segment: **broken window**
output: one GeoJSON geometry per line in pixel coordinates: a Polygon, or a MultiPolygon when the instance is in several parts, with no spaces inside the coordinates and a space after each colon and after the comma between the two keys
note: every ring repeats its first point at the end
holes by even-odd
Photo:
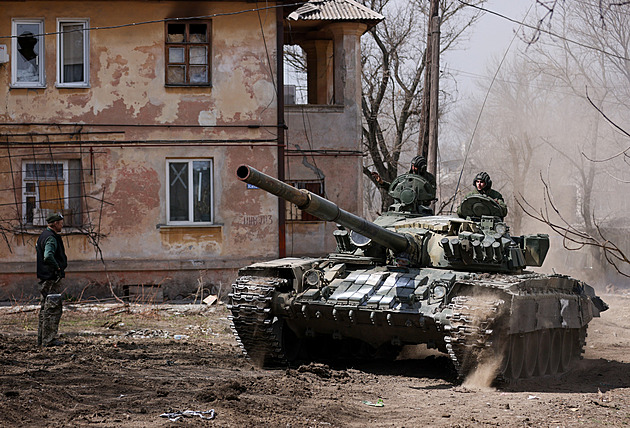
{"type": "Polygon", "coordinates": [[[58,58],[57,85],[63,87],[86,87],[89,83],[89,20],[58,20],[57,50],[58,58]]]}
{"type": "Polygon", "coordinates": [[[167,214],[168,224],[213,223],[213,184],[212,159],[187,160],[167,160],[167,176],[168,180],[167,195],[167,214]]]}
{"type": "MultiPolygon", "coordinates": [[[[324,179],[319,180],[299,180],[287,181],[288,184],[298,189],[305,189],[319,196],[324,197],[324,179]]],[[[287,210],[286,219],[289,221],[321,221],[320,219],[300,209],[294,204],[286,204],[287,210]]]]}
{"type": "Polygon", "coordinates": [[[210,59],[211,47],[210,43],[211,29],[210,21],[196,22],[178,22],[166,22],[166,85],[181,86],[209,86],[211,82],[210,77],[210,59]]]}
{"type": "Polygon", "coordinates": [[[64,223],[68,226],[80,226],[82,217],[81,208],[81,160],[64,160],[56,162],[24,162],[22,170],[23,210],[23,223],[38,226],[46,226],[46,217],[53,213],[61,213],[64,217],[64,223]]]}
{"type": "Polygon", "coordinates": [[[44,62],[44,20],[12,20],[12,31],[11,62],[11,85],[14,87],[45,87],[44,62]]]}

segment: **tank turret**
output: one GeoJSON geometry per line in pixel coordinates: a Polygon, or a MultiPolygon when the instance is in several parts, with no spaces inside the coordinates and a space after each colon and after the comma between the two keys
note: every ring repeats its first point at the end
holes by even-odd
{"type": "MultiPolygon", "coordinates": [[[[528,266],[541,266],[549,246],[548,236],[541,234],[513,238],[509,235],[507,226],[493,210],[492,200],[486,201],[477,196],[469,203],[464,203],[466,213],[479,214],[475,219],[440,216],[428,216],[416,211],[406,212],[399,209],[402,204],[395,204],[397,209],[389,211],[374,223],[341,209],[333,202],[305,190],[299,190],[257,170],[247,165],[242,165],[236,170],[239,180],[254,185],[294,204],[299,208],[320,219],[333,222],[352,231],[348,236],[341,231],[335,234],[338,252],[359,255],[383,255],[393,260],[395,264],[413,267],[428,267],[492,271],[500,272],[519,271],[528,266]],[[381,251],[376,246],[386,247],[390,252],[381,251]]],[[[395,181],[389,188],[404,189],[396,194],[407,206],[411,206],[417,195],[423,196],[418,200],[427,200],[431,194],[424,191],[423,177],[413,174],[405,174],[395,181]],[[412,183],[403,188],[401,183],[412,183]]]]}

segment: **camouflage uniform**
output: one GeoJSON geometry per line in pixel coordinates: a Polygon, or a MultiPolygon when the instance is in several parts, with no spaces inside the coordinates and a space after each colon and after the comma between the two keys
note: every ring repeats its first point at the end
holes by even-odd
{"type": "MultiPolygon", "coordinates": [[[[481,172],[473,179],[473,190],[467,194],[464,198],[465,199],[470,196],[477,195],[481,195],[486,196],[494,200],[498,204],[501,209],[502,213],[502,217],[506,217],[508,210],[506,203],[505,205],[504,199],[500,192],[492,189],[492,181],[489,175],[485,172],[481,172]],[[480,190],[477,189],[476,184],[477,179],[478,180],[485,182],[485,187],[480,190]]],[[[457,213],[461,218],[461,204],[457,209],[457,213]]]]}
{"type": "Polygon", "coordinates": [[[38,345],[48,346],[54,343],[57,337],[58,332],[58,328],[62,314],[62,297],[60,293],[61,289],[61,278],[54,280],[47,280],[40,283],[38,288],[41,294],[41,303],[39,316],[38,333],[38,345]]]}

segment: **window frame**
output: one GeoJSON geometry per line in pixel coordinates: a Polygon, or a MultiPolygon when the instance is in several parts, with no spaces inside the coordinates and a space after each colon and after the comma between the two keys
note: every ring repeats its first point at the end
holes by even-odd
{"type": "Polygon", "coordinates": [[[28,221],[27,198],[35,196],[35,208],[42,210],[41,205],[39,187],[36,187],[35,192],[29,192],[27,189],[27,183],[37,183],[36,186],[41,182],[46,181],[54,181],[52,180],[42,180],[27,178],[27,165],[31,164],[36,165],[40,165],[44,164],[49,165],[62,165],[62,173],[64,193],[63,204],[63,210],[67,210],[70,208],[69,183],[69,160],[57,160],[53,161],[44,162],[32,161],[22,161],[22,220],[23,224],[31,224],[35,225],[33,221],[28,221]]]}
{"type": "Polygon", "coordinates": [[[12,18],[11,41],[11,88],[46,88],[45,63],[45,39],[43,35],[45,28],[45,23],[43,18],[36,18],[28,19],[12,18]],[[39,29],[35,36],[38,40],[38,46],[37,51],[39,80],[36,82],[22,82],[18,81],[18,59],[20,54],[18,50],[18,40],[17,27],[21,24],[31,24],[38,25],[39,29]]]}
{"type": "Polygon", "coordinates": [[[166,193],[166,224],[170,226],[203,226],[214,225],[214,206],[215,202],[214,193],[214,158],[168,158],[165,163],[166,171],[165,179],[166,181],[165,189],[166,193]],[[170,191],[171,193],[170,170],[171,163],[188,163],[188,172],[187,176],[188,180],[188,220],[170,220],[171,216],[170,210],[171,204],[170,191]],[[194,162],[209,162],[210,188],[210,198],[209,209],[210,221],[194,221],[194,196],[193,191],[194,187],[189,184],[194,182],[193,176],[194,168],[193,169],[194,162]]]}
{"type": "MultiPolygon", "coordinates": [[[[211,62],[212,52],[212,20],[172,20],[165,22],[164,45],[164,59],[165,69],[164,82],[166,87],[212,87],[212,66],[211,62]],[[207,71],[207,80],[205,83],[197,82],[189,82],[189,68],[191,65],[190,61],[189,48],[195,46],[202,46],[206,47],[207,53],[206,63],[207,71]],[[196,24],[202,24],[206,25],[206,42],[189,42],[190,26],[196,24]],[[184,65],[185,69],[185,83],[174,83],[168,81],[169,75],[168,70],[170,65],[184,65]],[[186,40],[181,42],[169,42],[169,25],[185,25],[185,36],[186,40]],[[184,48],[184,62],[171,62],[169,52],[171,47],[180,47],[184,48]]],[[[191,64],[194,65],[205,65],[203,64],[191,64]]]]}
{"type": "Polygon", "coordinates": [[[85,88],[90,86],[90,76],[89,57],[90,51],[89,34],[90,22],[89,18],[57,18],[57,38],[56,43],[57,50],[56,55],[57,67],[56,86],[62,88],[85,88]],[[64,82],[64,68],[63,56],[64,52],[63,45],[63,35],[61,26],[66,24],[82,25],[83,47],[83,80],[79,82],[64,82]]]}
{"type": "MultiPolygon", "coordinates": [[[[298,189],[305,189],[321,197],[325,198],[325,183],[324,179],[311,179],[309,180],[286,180],[286,183],[298,189]],[[312,185],[319,185],[319,193],[312,190],[312,185]]],[[[286,222],[322,222],[323,220],[298,208],[295,204],[286,204],[286,222]]]]}

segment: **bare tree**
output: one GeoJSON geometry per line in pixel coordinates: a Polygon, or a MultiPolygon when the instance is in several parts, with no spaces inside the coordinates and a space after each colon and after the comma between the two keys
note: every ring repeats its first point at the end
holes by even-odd
{"type": "MultiPolygon", "coordinates": [[[[489,172],[493,179],[493,186],[502,193],[509,207],[509,222],[516,231],[521,231],[523,213],[513,201],[515,194],[528,194],[532,190],[528,185],[532,171],[540,162],[540,149],[543,143],[539,137],[546,132],[550,99],[548,92],[538,90],[544,83],[544,79],[523,56],[517,56],[504,62],[498,72],[489,69],[488,75],[496,75],[478,124],[476,119],[482,106],[476,105],[461,116],[460,121],[466,125],[462,129],[463,135],[472,135],[476,126],[475,138],[464,147],[464,151],[470,151],[465,169],[466,185],[470,184],[468,180],[481,170],[489,172]]],[[[481,88],[484,94],[488,91],[488,84],[482,84],[481,88]]],[[[497,68],[499,64],[493,64],[493,68],[497,68]]]]}
{"type": "MultiPolygon", "coordinates": [[[[528,201],[521,197],[516,201],[527,215],[546,224],[555,232],[562,236],[564,247],[569,250],[579,250],[585,247],[595,248],[601,252],[607,263],[614,267],[615,271],[621,275],[630,278],[630,273],[627,273],[630,263],[630,259],[624,250],[617,245],[614,240],[609,239],[608,235],[594,217],[592,221],[595,226],[596,236],[574,226],[564,218],[562,213],[555,203],[548,184],[541,175],[545,195],[543,208],[537,211],[528,201]]],[[[611,120],[590,98],[587,92],[587,99],[606,121],[625,136],[630,138],[630,133],[611,120]]],[[[608,162],[615,158],[622,156],[627,157],[630,147],[609,158],[593,162],[608,162]]]]}
{"type": "Polygon", "coordinates": [[[565,248],[573,250],[587,247],[600,264],[596,267],[597,277],[606,272],[606,265],[612,265],[617,273],[621,273],[619,265],[627,262],[622,246],[622,237],[614,235],[606,229],[626,218],[627,206],[615,196],[628,191],[615,187],[625,180],[611,180],[612,175],[622,177],[628,174],[627,162],[612,162],[613,158],[627,160],[625,156],[613,157],[610,153],[626,153],[627,143],[611,128],[603,125],[602,111],[615,112],[617,118],[629,112],[628,97],[630,93],[630,15],[614,3],[601,0],[584,0],[577,6],[571,2],[558,1],[546,2],[547,10],[542,19],[548,19],[548,30],[540,33],[526,52],[530,60],[538,64],[540,72],[555,80],[554,90],[573,94],[571,98],[579,97],[582,102],[560,105],[555,114],[566,119],[573,115],[579,120],[571,121],[573,127],[566,130],[564,135],[558,133],[542,138],[548,147],[555,176],[550,180],[571,180],[576,190],[577,220],[570,220],[573,211],[553,203],[551,189],[544,180],[544,206],[535,216],[531,209],[534,205],[523,199],[518,205],[531,208],[525,213],[547,224],[564,238],[565,248]],[[593,160],[611,159],[606,165],[593,160]],[[581,244],[575,247],[567,246],[567,242],[581,244]],[[607,239],[611,234],[617,245],[607,239]],[[587,101],[586,87],[591,95],[587,101]]]}
{"type": "MultiPolygon", "coordinates": [[[[364,172],[369,179],[376,183],[370,172],[375,171],[385,180],[391,182],[398,174],[402,159],[407,159],[416,154],[424,70],[425,66],[426,34],[428,3],[420,1],[400,2],[385,0],[370,0],[363,3],[387,17],[385,21],[372,29],[362,45],[363,87],[362,107],[364,120],[363,135],[367,159],[364,165],[364,172]]],[[[440,4],[441,30],[441,51],[450,50],[479,17],[479,12],[468,10],[458,1],[442,0],[440,4]]],[[[385,210],[392,202],[385,189],[380,189],[381,210],[385,210]]],[[[484,0],[476,0],[477,5],[484,0]]]]}
{"type": "Polygon", "coordinates": [[[516,198],[516,202],[525,214],[538,221],[547,224],[552,230],[563,238],[563,246],[568,250],[573,251],[580,250],[586,247],[593,248],[601,252],[607,263],[614,267],[616,272],[625,277],[630,278],[630,273],[627,273],[627,269],[630,264],[630,259],[623,249],[618,246],[613,240],[609,239],[607,234],[593,217],[593,223],[595,226],[595,234],[589,233],[579,228],[577,228],[564,218],[562,213],[554,201],[552,193],[547,183],[541,175],[541,180],[544,185],[544,193],[545,195],[543,207],[538,210],[525,199],[521,196],[516,198]]]}

